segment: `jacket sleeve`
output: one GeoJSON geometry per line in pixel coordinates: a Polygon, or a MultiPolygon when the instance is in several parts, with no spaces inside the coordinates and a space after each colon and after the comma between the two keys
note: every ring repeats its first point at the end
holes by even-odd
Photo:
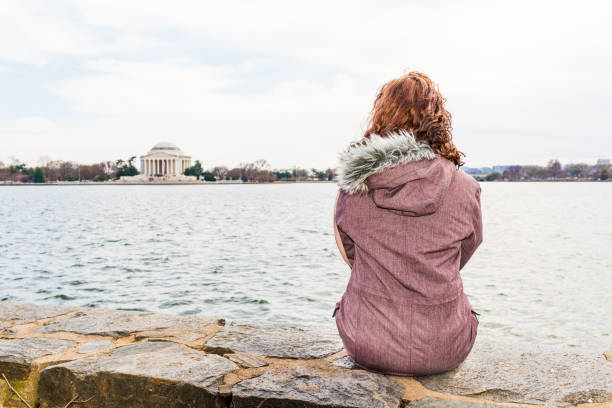
{"type": "Polygon", "coordinates": [[[347,257],[350,262],[351,266],[354,264],[355,254],[355,247],[354,242],[341,228],[337,226],[340,237],[347,257]]]}
{"type": "Polygon", "coordinates": [[[471,218],[473,229],[471,233],[461,242],[461,250],[460,269],[462,269],[467,263],[483,240],[483,234],[482,217],[480,197],[481,189],[479,185],[475,197],[474,206],[471,212],[471,218]]]}
{"type": "Polygon", "coordinates": [[[351,267],[354,263],[355,255],[355,244],[349,235],[345,232],[341,226],[345,217],[345,202],[342,196],[344,194],[340,192],[336,205],[334,212],[334,218],[335,226],[338,232],[342,246],[350,263],[351,267]]]}

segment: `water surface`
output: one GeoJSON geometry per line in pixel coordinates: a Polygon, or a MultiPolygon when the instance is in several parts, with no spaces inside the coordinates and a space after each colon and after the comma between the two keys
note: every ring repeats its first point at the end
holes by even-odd
{"type": "MultiPolygon", "coordinates": [[[[175,314],[205,314],[237,319],[288,323],[334,325],[331,312],[344,291],[350,272],[337,253],[331,223],[336,186],[332,184],[275,184],[264,185],[111,186],[0,186],[0,299],[165,312],[175,314]]],[[[481,313],[479,336],[510,337],[523,341],[611,350],[612,272],[612,183],[485,183],[482,192],[485,241],[462,272],[465,290],[475,310],[481,313]]]]}

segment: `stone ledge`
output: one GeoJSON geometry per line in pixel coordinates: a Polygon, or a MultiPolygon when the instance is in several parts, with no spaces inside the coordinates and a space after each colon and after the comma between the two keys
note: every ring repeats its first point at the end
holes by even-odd
{"type": "MultiPolygon", "coordinates": [[[[150,313],[62,307],[0,301],[0,370],[25,399],[43,408],[63,407],[74,397],[90,401],[78,405],[86,407],[177,407],[337,407],[410,407],[427,408],[450,407],[465,408],[489,406],[604,406],[612,403],[612,349],[593,352],[534,346],[529,347],[478,337],[469,358],[456,369],[442,374],[412,378],[379,375],[360,369],[348,359],[335,332],[319,327],[293,327],[267,324],[233,323],[226,325],[223,319],[198,316],[175,316],[150,313]]],[[[0,407],[24,407],[3,382],[0,386],[0,407]]]]}
{"type": "Polygon", "coordinates": [[[14,339],[0,340],[0,365],[3,373],[11,378],[19,380],[25,380],[29,376],[34,360],[43,356],[56,354],[71,349],[76,344],[72,341],[47,338],[26,338],[24,339],[14,339]]]}
{"type": "Polygon", "coordinates": [[[145,342],[123,346],[106,355],[98,355],[44,368],[40,374],[38,397],[42,408],[63,406],[66,402],[66,396],[79,395],[92,397],[88,405],[94,407],[169,407],[178,406],[201,407],[214,406],[219,395],[219,386],[223,381],[224,375],[239,368],[236,364],[218,355],[200,352],[183,345],[170,342],[145,342]]]}
{"type": "Polygon", "coordinates": [[[493,343],[480,340],[477,347],[457,370],[442,374],[420,377],[420,382],[431,390],[467,396],[479,396],[493,401],[537,404],[557,402],[560,406],[563,403],[575,404],[584,403],[590,399],[594,402],[612,401],[612,365],[605,358],[603,353],[582,353],[571,349],[548,346],[528,345],[517,346],[509,342],[498,340],[493,343]]]}
{"type": "Polygon", "coordinates": [[[245,380],[235,385],[232,390],[232,401],[235,408],[294,406],[323,407],[365,407],[376,408],[399,407],[404,393],[404,387],[384,376],[371,373],[361,370],[355,372],[331,371],[298,366],[289,370],[269,371],[254,378],[245,380]]]}
{"type": "Polygon", "coordinates": [[[226,326],[206,343],[206,348],[212,351],[217,350],[224,350],[239,351],[259,354],[271,357],[303,359],[311,359],[324,357],[341,351],[343,347],[337,332],[325,327],[312,326],[305,328],[288,327],[280,325],[240,323],[233,322],[226,326]]]}

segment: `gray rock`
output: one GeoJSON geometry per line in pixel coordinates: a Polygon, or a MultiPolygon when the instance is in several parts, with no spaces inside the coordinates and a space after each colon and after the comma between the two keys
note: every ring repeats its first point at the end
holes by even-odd
{"type": "Polygon", "coordinates": [[[358,369],[359,367],[354,364],[354,363],[349,356],[346,356],[341,358],[334,361],[333,364],[335,366],[348,369],[358,369]]]}
{"type": "Polygon", "coordinates": [[[217,350],[229,353],[239,351],[248,352],[273,357],[304,359],[320,358],[340,351],[343,347],[341,340],[336,331],[329,328],[315,326],[293,327],[278,325],[257,325],[232,322],[207,342],[206,347],[211,350],[217,350]]]}
{"type": "Polygon", "coordinates": [[[108,340],[100,340],[98,341],[94,341],[83,344],[77,351],[78,353],[85,354],[97,352],[103,350],[112,346],[114,344],[108,340]]]}
{"type": "Polygon", "coordinates": [[[106,355],[98,355],[49,367],[41,371],[39,383],[39,399],[41,408],[64,406],[71,397],[78,394],[80,399],[93,398],[88,402],[87,407],[175,408],[190,407],[214,407],[219,401],[218,387],[227,373],[238,368],[234,363],[220,356],[207,354],[189,348],[183,345],[169,342],[146,342],[121,347],[106,355]]]}
{"type": "Polygon", "coordinates": [[[31,370],[31,364],[34,359],[68,350],[76,345],[72,341],[44,338],[27,338],[25,339],[6,339],[0,340],[0,372],[5,374],[10,379],[23,380],[27,378],[31,370]]]}
{"type": "MultiPolygon", "coordinates": [[[[39,320],[57,316],[72,312],[78,309],[77,307],[54,305],[40,305],[31,303],[17,302],[6,302],[0,302],[0,323],[4,322],[4,327],[6,328],[11,327],[6,323],[10,322],[11,325],[18,324],[24,324],[33,322],[39,320]]],[[[0,329],[3,329],[2,325],[0,325],[0,329]]]]}
{"type": "Polygon", "coordinates": [[[226,354],[223,356],[245,368],[254,368],[267,366],[268,364],[267,360],[255,354],[242,352],[235,352],[237,353],[226,354]]]}
{"type": "Polygon", "coordinates": [[[409,408],[478,408],[495,406],[492,404],[488,404],[484,402],[468,402],[464,401],[443,399],[439,399],[428,397],[424,397],[408,405],[409,408]]]}
{"type": "Polygon", "coordinates": [[[57,320],[36,330],[42,333],[49,333],[62,331],[88,335],[95,335],[119,337],[142,331],[157,330],[184,331],[197,329],[210,324],[224,324],[224,319],[196,315],[186,316],[178,316],[143,312],[123,311],[104,309],[88,309],[82,312],[77,313],[74,317],[57,320]]]}
{"type": "Polygon", "coordinates": [[[486,399],[495,401],[540,404],[555,406],[566,406],[578,398],[586,401],[590,398],[602,402],[612,401],[612,365],[599,353],[548,346],[527,345],[478,337],[472,351],[466,360],[457,368],[446,373],[416,378],[430,390],[463,395],[478,395],[486,399]]]}
{"type": "Polygon", "coordinates": [[[234,408],[295,407],[305,408],[316,407],[360,407],[376,408],[399,407],[404,390],[402,386],[384,376],[371,373],[361,370],[357,370],[349,372],[326,372],[310,368],[296,367],[290,370],[267,372],[258,377],[240,382],[232,388],[232,402],[234,408]]]}

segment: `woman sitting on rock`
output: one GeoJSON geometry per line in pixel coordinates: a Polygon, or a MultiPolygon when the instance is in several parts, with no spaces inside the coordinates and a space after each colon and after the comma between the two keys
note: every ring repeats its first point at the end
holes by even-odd
{"type": "Polygon", "coordinates": [[[354,143],[342,154],[339,172],[339,192],[336,203],[334,227],[340,253],[351,269],[351,275],[345,292],[334,311],[337,327],[347,353],[356,365],[368,370],[388,374],[405,376],[426,375],[451,370],[463,362],[471,350],[477,334],[478,321],[464,292],[460,272],[482,241],[482,225],[480,203],[480,185],[471,177],[460,170],[462,153],[454,146],[451,135],[451,116],[444,106],[445,100],[430,79],[424,74],[413,72],[384,84],[375,100],[368,128],[360,141],[354,143]]]}

